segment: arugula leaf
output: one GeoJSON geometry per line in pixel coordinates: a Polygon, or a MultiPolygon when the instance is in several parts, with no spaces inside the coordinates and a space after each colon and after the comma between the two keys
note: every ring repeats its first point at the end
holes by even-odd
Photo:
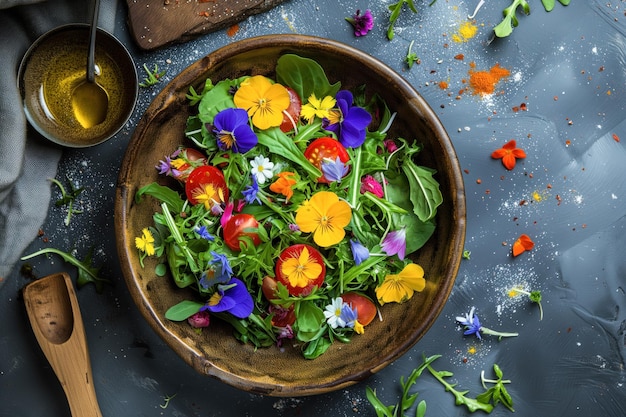
{"type": "Polygon", "coordinates": [[[316,61],[293,54],[284,54],[278,60],[276,68],[276,74],[277,82],[290,87],[296,91],[303,101],[307,101],[311,94],[315,94],[318,99],[322,99],[327,96],[335,96],[341,86],[340,82],[330,84],[323,68],[316,61]]]}
{"type": "Polygon", "coordinates": [[[142,195],[149,195],[156,198],[165,203],[175,212],[180,212],[183,210],[184,202],[178,192],[169,187],[161,185],[155,182],[154,182],[139,189],[135,195],[135,203],[140,203],[142,195]]]}
{"type": "Polygon", "coordinates": [[[425,222],[434,218],[437,212],[437,208],[443,201],[443,197],[439,188],[439,183],[435,180],[433,176],[436,172],[435,170],[417,165],[407,158],[402,162],[402,169],[407,177],[410,187],[410,197],[414,207],[414,211],[421,221],[425,222]]]}
{"type": "Polygon", "coordinates": [[[503,10],[504,19],[494,28],[494,32],[497,37],[504,37],[509,36],[512,32],[514,27],[517,27],[519,23],[516,15],[516,11],[519,6],[522,6],[523,11],[526,15],[530,14],[530,7],[526,0],[513,0],[510,6],[503,10]]]}
{"type": "MultiPolygon", "coordinates": [[[[555,0],[542,0],[543,5],[546,11],[549,12],[554,8],[555,4],[555,0]]],[[[569,5],[570,1],[571,0],[559,0],[560,3],[565,6],[569,5]]]]}

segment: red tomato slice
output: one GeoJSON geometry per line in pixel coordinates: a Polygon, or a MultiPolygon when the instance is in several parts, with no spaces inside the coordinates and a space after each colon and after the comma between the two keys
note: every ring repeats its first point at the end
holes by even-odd
{"type": "Polygon", "coordinates": [[[280,126],[280,130],[284,132],[289,132],[295,128],[294,123],[298,123],[300,117],[301,105],[301,99],[293,89],[289,87],[285,87],[289,93],[290,101],[290,106],[284,111],[288,114],[283,114],[283,118],[282,122],[280,126]]]}
{"type": "Polygon", "coordinates": [[[374,318],[377,314],[377,309],[374,303],[367,297],[358,293],[354,292],[341,294],[342,300],[353,308],[356,308],[357,312],[357,318],[359,322],[364,326],[368,325],[374,318]]]}
{"type": "MultiPolygon", "coordinates": [[[[322,137],[315,140],[309,144],[304,152],[304,156],[314,165],[321,170],[322,163],[325,159],[329,159],[335,161],[338,156],[340,161],[344,163],[348,162],[350,158],[348,153],[344,146],[340,142],[333,138],[329,137],[322,137]]],[[[318,182],[324,183],[328,183],[328,180],[323,176],[318,178],[318,182]]]]}
{"type": "Polygon", "coordinates": [[[178,175],[174,175],[174,178],[182,182],[186,182],[189,175],[195,168],[206,164],[206,155],[199,151],[193,148],[183,148],[178,156],[173,160],[179,160],[186,161],[176,168],[178,175]]]}
{"type": "Polygon", "coordinates": [[[282,251],[276,263],[275,271],[276,273],[276,280],[285,285],[291,295],[296,296],[305,296],[311,293],[314,287],[320,287],[324,281],[326,269],[322,255],[316,249],[309,245],[305,244],[295,244],[282,251]],[[319,273],[313,277],[308,277],[305,273],[301,275],[302,281],[292,284],[289,279],[289,276],[283,271],[283,267],[287,261],[294,262],[306,270],[306,268],[312,268],[319,269],[319,273]],[[304,262],[300,262],[301,255],[305,249],[308,251],[308,259],[305,259],[304,262]]]}
{"type": "Polygon", "coordinates": [[[261,243],[261,239],[257,233],[249,230],[258,228],[259,224],[255,218],[250,214],[242,213],[233,215],[227,222],[223,229],[224,241],[231,250],[236,251],[240,251],[240,242],[243,241],[242,237],[246,236],[252,239],[253,244],[257,246],[261,243]]]}
{"type": "Polygon", "coordinates": [[[228,201],[229,193],[222,171],[215,167],[207,165],[203,165],[194,169],[189,175],[185,184],[185,190],[187,198],[192,205],[200,204],[204,204],[208,211],[215,206],[228,201]]]}

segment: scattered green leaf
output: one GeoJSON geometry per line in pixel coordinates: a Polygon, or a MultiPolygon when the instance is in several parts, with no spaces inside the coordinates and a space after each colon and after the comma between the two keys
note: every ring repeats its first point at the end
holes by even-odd
{"type": "Polygon", "coordinates": [[[406,56],[405,61],[407,64],[409,69],[411,69],[414,64],[416,63],[419,65],[421,61],[420,62],[420,58],[416,54],[412,52],[412,47],[415,41],[411,41],[409,45],[408,51],[406,56]]]}
{"type": "Polygon", "coordinates": [[[84,191],[84,187],[76,187],[72,181],[68,178],[67,178],[70,188],[69,193],[65,188],[61,182],[53,178],[48,179],[59,188],[61,193],[61,198],[56,201],[55,204],[58,207],[67,205],[68,209],[67,215],[64,221],[65,226],[69,226],[70,221],[73,214],[79,214],[83,211],[75,209],[74,204],[79,194],[80,194],[84,191]]]}
{"type": "Polygon", "coordinates": [[[143,67],[147,75],[143,82],[138,85],[141,87],[146,88],[155,85],[160,82],[160,79],[166,74],[166,70],[159,71],[158,65],[155,63],[153,70],[149,69],[145,63],[143,67]]]}
{"type": "Polygon", "coordinates": [[[481,402],[487,404],[492,403],[494,407],[500,402],[512,412],[514,412],[513,405],[513,401],[511,396],[506,389],[504,384],[512,383],[510,380],[503,380],[503,372],[497,364],[493,365],[494,372],[497,378],[496,380],[486,379],[484,375],[484,371],[481,372],[481,383],[486,390],[483,394],[478,395],[476,399],[481,402]],[[491,383],[495,385],[488,388],[485,383],[491,383]]]}

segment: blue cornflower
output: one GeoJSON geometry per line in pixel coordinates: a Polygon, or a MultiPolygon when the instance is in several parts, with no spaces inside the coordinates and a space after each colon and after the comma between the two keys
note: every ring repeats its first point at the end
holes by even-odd
{"type": "Polygon", "coordinates": [[[464,316],[457,316],[455,320],[465,327],[464,335],[470,335],[475,334],[478,339],[482,339],[481,333],[497,336],[500,338],[505,337],[513,337],[518,336],[518,333],[501,332],[492,330],[481,325],[479,318],[474,314],[475,310],[475,307],[472,307],[469,313],[464,316]]]}
{"type": "Polygon", "coordinates": [[[351,239],[350,244],[354,260],[356,265],[360,265],[364,261],[369,258],[370,254],[368,248],[363,245],[359,242],[357,240],[351,239]]]}
{"type": "Polygon", "coordinates": [[[200,311],[208,311],[216,313],[223,312],[227,312],[238,318],[246,318],[252,313],[254,306],[253,300],[243,281],[233,277],[225,284],[218,284],[217,291],[212,295],[207,304],[200,308],[200,311]]]}
{"type": "Polygon", "coordinates": [[[244,109],[236,108],[226,108],[215,115],[213,122],[213,131],[216,136],[219,148],[223,150],[232,150],[238,153],[244,153],[255,147],[258,142],[258,138],[250,126],[248,114],[244,109]]]}
{"type": "Polygon", "coordinates": [[[222,284],[227,282],[231,279],[233,272],[228,260],[226,256],[215,251],[211,251],[212,259],[209,263],[209,269],[201,274],[200,283],[203,288],[207,289],[217,284],[222,284]]]}
{"type": "Polygon", "coordinates": [[[201,225],[203,226],[197,226],[194,230],[200,237],[209,241],[214,241],[215,237],[210,234],[207,229],[205,225],[201,225]]]}
{"type": "Polygon", "coordinates": [[[251,204],[256,201],[260,206],[262,203],[258,195],[259,189],[259,185],[257,179],[255,175],[251,175],[252,180],[252,184],[246,187],[242,192],[246,203],[251,204]]]}
{"type": "Polygon", "coordinates": [[[406,251],[406,231],[404,227],[400,229],[389,233],[388,233],[383,240],[381,244],[381,248],[388,256],[392,256],[397,253],[399,259],[402,260],[404,259],[406,251]]]}
{"type": "Polygon", "coordinates": [[[341,182],[342,178],[348,173],[349,167],[337,156],[335,160],[328,158],[323,159],[321,166],[321,170],[325,179],[330,182],[341,182]]]}
{"type": "Polygon", "coordinates": [[[349,304],[344,302],[342,306],[340,315],[341,319],[344,323],[344,327],[354,328],[358,318],[358,316],[356,308],[352,308],[349,304]]]}
{"type": "Polygon", "coordinates": [[[338,109],[331,110],[328,118],[324,120],[323,127],[327,130],[334,132],[343,146],[355,148],[361,146],[365,139],[367,126],[371,123],[372,117],[370,113],[361,107],[353,106],[353,96],[351,92],[346,90],[340,90],[336,96],[336,100],[338,109]]]}

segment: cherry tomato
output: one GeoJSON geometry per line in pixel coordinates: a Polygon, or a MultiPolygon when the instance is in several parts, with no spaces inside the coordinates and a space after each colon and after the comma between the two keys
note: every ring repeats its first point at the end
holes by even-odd
{"type": "Polygon", "coordinates": [[[377,314],[377,309],[374,303],[367,297],[361,294],[354,292],[341,294],[342,300],[353,308],[356,308],[357,312],[357,318],[359,322],[364,326],[368,325],[374,318],[377,314]]]}
{"type": "Polygon", "coordinates": [[[257,233],[249,230],[258,228],[259,224],[252,214],[241,213],[234,215],[229,219],[224,227],[224,240],[228,247],[234,251],[240,251],[240,241],[243,241],[242,237],[246,236],[252,239],[253,244],[256,246],[261,243],[261,239],[257,233]]]}
{"type": "MultiPolygon", "coordinates": [[[[338,141],[330,137],[322,137],[315,140],[309,144],[304,152],[304,156],[314,165],[321,170],[322,163],[325,159],[329,159],[335,161],[337,157],[345,164],[349,161],[350,157],[344,146],[338,141]]],[[[318,178],[318,182],[325,183],[330,182],[323,176],[318,178]]]]}
{"type": "Polygon", "coordinates": [[[310,294],[314,287],[320,287],[324,281],[326,269],[322,255],[316,249],[309,245],[305,244],[295,244],[283,250],[279,256],[275,266],[276,280],[285,285],[291,295],[296,296],[310,294]],[[291,274],[292,282],[284,269],[290,268],[296,269],[291,274]],[[302,255],[306,250],[308,257],[303,259],[302,255]],[[316,274],[312,276],[306,275],[312,271],[316,274]]]}
{"type": "Polygon", "coordinates": [[[180,153],[177,157],[172,160],[175,161],[179,159],[184,162],[179,166],[176,169],[178,173],[177,175],[173,175],[174,178],[184,183],[187,179],[189,175],[195,168],[206,164],[206,155],[199,151],[193,148],[182,148],[180,153]]]}
{"type": "MultiPolygon", "coordinates": [[[[272,325],[279,327],[284,327],[288,325],[291,325],[295,322],[296,318],[293,304],[287,308],[277,305],[270,304],[269,310],[272,315],[272,325]]],[[[277,282],[273,277],[265,276],[263,280],[261,289],[266,299],[271,300],[276,298],[277,282]]]]}
{"type": "Polygon", "coordinates": [[[289,117],[284,113],[282,122],[280,126],[280,130],[284,132],[289,132],[295,128],[294,123],[298,123],[300,117],[301,105],[301,99],[293,89],[289,87],[285,87],[289,94],[290,99],[290,103],[289,107],[285,110],[289,117]]]}
{"type": "Polygon", "coordinates": [[[207,210],[211,210],[214,206],[220,205],[228,200],[229,192],[222,171],[215,167],[207,165],[203,165],[194,169],[189,175],[185,184],[185,190],[187,198],[192,205],[200,204],[204,204],[207,210]]]}

